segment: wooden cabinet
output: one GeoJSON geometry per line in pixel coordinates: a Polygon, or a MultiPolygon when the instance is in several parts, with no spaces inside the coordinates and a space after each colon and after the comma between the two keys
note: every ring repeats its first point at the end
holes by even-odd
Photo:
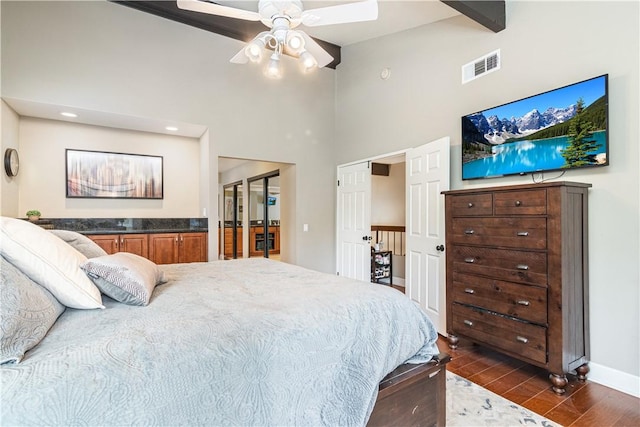
{"type": "Polygon", "coordinates": [[[562,182],[453,191],[445,191],[447,266],[447,330],[450,347],[455,348],[460,336],[548,370],[554,392],[563,394],[567,384],[566,373],[576,371],[579,379],[584,380],[588,371],[589,346],[588,337],[588,234],[587,201],[589,184],[562,182]]]}
{"type": "Polygon", "coordinates": [[[250,256],[260,256],[264,254],[265,243],[268,247],[269,254],[280,254],[280,226],[269,226],[266,238],[265,239],[264,226],[250,226],[250,236],[249,240],[250,248],[250,256]]]}
{"type": "Polygon", "coordinates": [[[87,236],[106,251],[109,255],[118,252],[128,252],[136,254],[143,257],[148,258],[148,234],[111,234],[109,235],[91,235],[87,236]]]}
{"type": "Polygon", "coordinates": [[[185,263],[192,262],[203,262],[207,261],[207,233],[203,232],[196,232],[194,233],[161,233],[149,235],[149,259],[157,264],[185,263]]]}
{"type": "MultiPolygon", "coordinates": [[[[223,253],[225,258],[233,258],[233,234],[234,230],[233,227],[224,227],[224,251],[223,253]]],[[[238,258],[242,258],[243,254],[243,227],[237,227],[237,251],[236,253],[238,258]]]]}

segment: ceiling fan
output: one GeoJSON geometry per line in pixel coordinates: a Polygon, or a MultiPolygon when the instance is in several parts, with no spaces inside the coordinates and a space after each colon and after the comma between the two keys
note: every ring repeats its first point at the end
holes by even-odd
{"type": "Polygon", "coordinates": [[[312,9],[304,10],[301,0],[258,0],[258,12],[240,9],[200,0],[177,0],[177,5],[180,9],[251,21],[260,21],[271,29],[260,33],[232,58],[231,63],[261,62],[267,48],[273,50],[264,72],[268,77],[281,78],[280,59],[283,54],[298,57],[303,71],[307,72],[325,66],[333,61],[333,57],[308,35],[296,27],[303,25],[309,27],[375,20],[378,15],[377,0],[367,0],[312,9]]]}

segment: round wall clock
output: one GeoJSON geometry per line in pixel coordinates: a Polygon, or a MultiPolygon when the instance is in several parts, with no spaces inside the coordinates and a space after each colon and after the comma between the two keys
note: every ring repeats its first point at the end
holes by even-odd
{"type": "Polygon", "coordinates": [[[8,176],[13,177],[17,175],[19,170],[19,158],[17,150],[12,148],[5,149],[4,162],[5,171],[8,176]]]}

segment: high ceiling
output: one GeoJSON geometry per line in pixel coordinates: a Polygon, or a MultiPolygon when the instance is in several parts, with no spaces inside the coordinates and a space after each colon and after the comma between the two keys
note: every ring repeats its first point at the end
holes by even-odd
{"type": "MultiPolygon", "coordinates": [[[[497,32],[505,28],[505,0],[487,1],[461,0],[378,0],[379,16],[376,21],[343,24],[309,28],[305,27],[305,31],[319,42],[321,46],[333,56],[334,61],[327,66],[334,69],[341,62],[340,47],[421,26],[462,14],[478,22],[493,31],[497,32]]],[[[242,20],[179,9],[175,1],[157,0],[136,1],[118,0],[110,0],[116,3],[229,37],[248,42],[257,34],[266,29],[262,23],[242,20]]],[[[257,12],[258,1],[254,0],[220,0],[216,2],[223,5],[257,12]]],[[[303,0],[304,9],[309,9],[353,2],[354,0],[303,0]]]]}

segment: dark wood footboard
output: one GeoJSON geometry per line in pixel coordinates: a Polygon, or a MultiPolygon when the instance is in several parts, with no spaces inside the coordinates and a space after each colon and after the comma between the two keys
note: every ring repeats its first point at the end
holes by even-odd
{"type": "Polygon", "coordinates": [[[446,369],[445,365],[450,361],[450,355],[442,353],[429,362],[421,364],[405,364],[400,366],[381,381],[375,406],[367,425],[372,427],[377,426],[445,426],[446,422],[446,369]]]}

